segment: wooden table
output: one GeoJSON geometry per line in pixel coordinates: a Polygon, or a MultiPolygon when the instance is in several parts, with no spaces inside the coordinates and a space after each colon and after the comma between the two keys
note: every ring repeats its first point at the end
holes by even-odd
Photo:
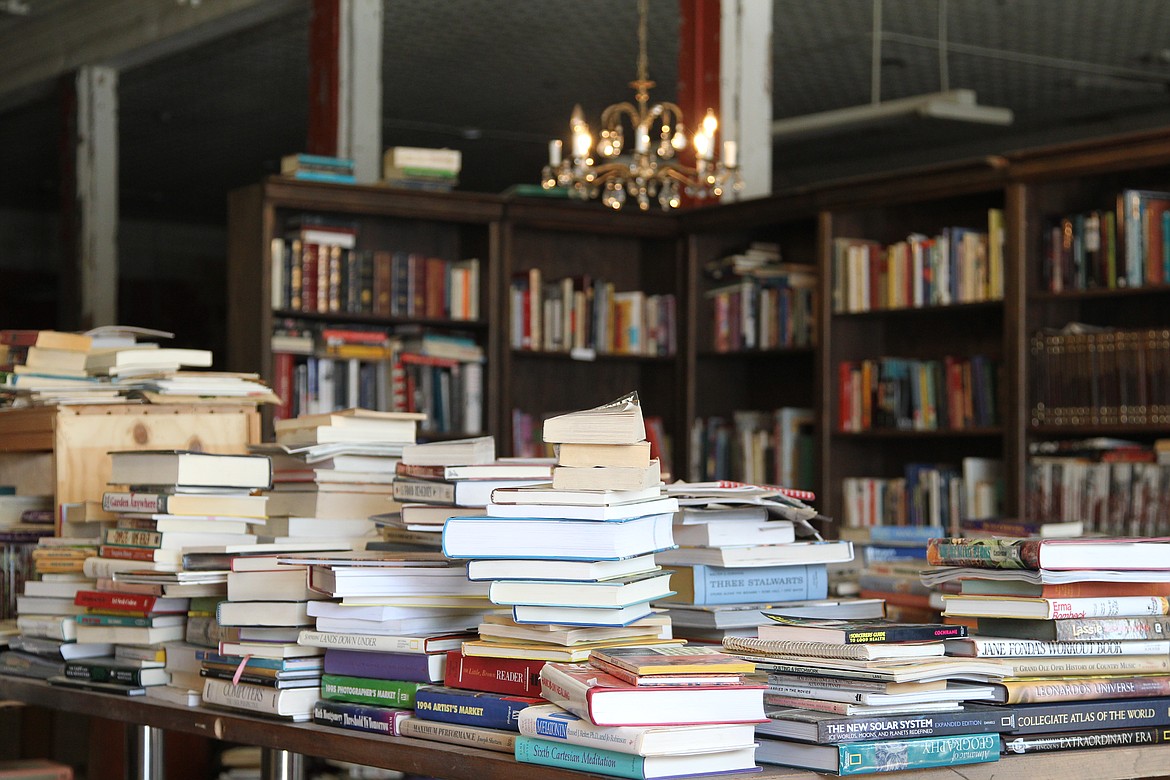
{"type": "MultiPolygon", "coordinates": [[[[308,755],[454,780],[515,780],[522,777],[555,780],[579,780],[606,776],[563,769],[519,765],[507,754],[408,738],[382,736],[310,724],[299,724],[204,707],[186,708],[142,698],[132,698],[51,686],[39,680],[0,675],[0,698],[56,710],[109,719],[126,723],[130,759],[127,763],[127,776],[139,780],[161,780],[161,732],[176,731],[265,748],[265,778],[291,780],[300,773],[300,757],[308,755]]],[[[1170,744],[1146,747],[1084,750],[1005,757],[999,762],[881,774],[916,780],[1001,780],[1026,776],[1030,780],[1121,780],[1170,776],[1170,744]]],[[[807,771],[765,765],[763,772],[742,777],[763,780],[817,780],[825,776],[807,771]]]]}

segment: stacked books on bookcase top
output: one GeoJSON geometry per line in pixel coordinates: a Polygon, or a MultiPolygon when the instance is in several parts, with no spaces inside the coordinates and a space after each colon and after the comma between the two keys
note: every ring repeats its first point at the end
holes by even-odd
{"type": "Polygon", "coordinates": [[[457,186],[462,162],[461,151],[455,149],[396,146],[387,148],[383,155],[383,182],[388,186],[406,189],[442,192],[450,191],[457,186]]]}
{"type": "Polygon", "coordinates": [[[281,159],[281,175],[298,180],[335,183],[355,183],[355,164],[352,158],[304,153],[285,154],[281,159]]]}
{"type": "Polygon", "coordinates": [[[440,550],[443,525],[449,517],[482,509],[489,503],[493,489],[548,483],[552,476],[552,461],[540,459],[497,459],[494,436],[407,445],[396,468],[393,497],[402,504],[398,511],[375,516],[383,540],[388,545],[402,545],[408,548],[440,550]]]}
{"type": "Polygon", "coordinates": [[[491,606],[486,597],[486,586],[467,580],[465,566],[449,563],[439,553],[366,550],[346,553],[292,554],[279,557],[282,566],[308,567],[307,580],[309,589],[325,597],[307,603],[306,618],[296,641],[303,653],[322,654],[323,663],[319,694],[308,704],[320,722],[357,728],[356,723],[369,723],[365,713],[388,729],[394,721],[391,714],[370,715],[369,707],[412,710],[419,686],[443,681],[447,650],[456,649],[491,606]]]}
{"type": "Polygon", "coordinates": [[[677,300],[673,294],[652,294],[639,290],[617,290],[614,282],[585,275],[546,280],[539,266],[513,274],[509,290],[510,318],[510,347],[515,350],[570,353],[582,357],[600,354],[671,356],[677,353],[677,300]]]}
{"type": "Polygon", "coordinates": [[[35,405],[45,404],[118,403],[133,400],[155,403],[220,403],[243,404],[274,403],[279,399],[253,374],[225,373],[180,370],[188,367],[203,368],[212,366],[212,352],[202,349],[163,347],[156,341],[140,341],[138,337],[171,338],[174,334],[135,327],[112,326],[83,333],[67,333],[45,330],[0,330],[0,396],[35,405]]]}
{"type": "Polygon", "coordinates": [[[1072,539],[951,538],[931,541],[929,552],[934,569],[923,574],[924,579],[959,581],[960,594],[946,597],[946,619],[973,623],[970,636],[946,641],[948,655],[997,661],[1010,667],[1009,677],[996,685],[995,706],[1003,721],[1004,754],[1161,742],[1170,717],[1170,663],[1167,656],[1167,598],[1170,593],[1170,560],[1166,538],[1092,538],[1072,539]]]}
{"type": "Polygon", "coordinates": [[[542,696],[551,703],[521,712],[515,754],[519,762],[580,769],[617,776],[646,778],[756,771],[753,725],[764,720],[763,695],[766,688],[750,678],[755,665],[710,648],[669,646],[628,646],[594,649],[587,664],[548,663],[541,671],[542,696]]]}
{"type": "Polygon", "coordinates": [[[418,424],[425,416],[417,413],[383,412],[355,408],[335,412],[304,416],[275,422],[276,446],[260,446],[257,451],[274,453],[280,471],[274,471],[273,489],[268,496],[269,523],[264,534],[266,541],[344,540],[359,548],[376,536],[376,527],[370,517],[394,510],[394,470],[404,447],[415,442],[418,424]]]}
{"type": "Polygon", "coordinates": [[[728,652],[755,662],[766,675],[768,689],[765,695],[767,721],[757,726],[758,761],[845,775],[998,760],[1000,716],[983,714],[975,703],[994,699],[996,683],[1012,671],[999,661],[945,657],[945,638],[967,636],[965,626],[868,620],[857,621],[791,618],[771,614],[774,622],[760,627],[757,638],[729,637],[723,643],[728,652]]]}
{"type": "Polygon", "coordinates": [[[803,347],[811,346],[815,320],[814,298],[818,279],[817,269],[813,265],[782,262],[779,244],[755,241],[741,252],[721,258],[709,264],[703,272],[718,284],[705,293],[711,304],[711,346],[715,352],[803,347]]]}

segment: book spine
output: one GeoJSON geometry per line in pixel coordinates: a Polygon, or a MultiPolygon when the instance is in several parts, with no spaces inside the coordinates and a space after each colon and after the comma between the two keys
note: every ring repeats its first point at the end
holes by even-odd
{"type": "Polygon", "coordinates": [[[1170,734],[1164,729],[1158,728],[1120,729],[1105,728],[1082,733],[1067,733],[1045,734],[1024,737],[1004,738],[1002,746],[1002,754],[1009,755],[1093,748],[1151,745],[1166,743],[1170,734]]]}
{"type": "Polygon", "coordinates": [[[1095,678],[1077,679],[1009,681],[996,685],[1003,690],[1003,696],[995,700],[1010,704],[1023,704],[1106,699],[1120,699],[1170,695],[1170,676],[1133,676],[1119,679],[1095,678]]]}
{"type": "Polygon", "coordinates": [[[430,687],[419,690],[416,697],[415,710],[418,717],[430,720],[511,731],[516,731],[519,712],[534,703],[531,698],[512,698],[495,695],[481,695],[474,692],[464,692],[452,689],[430,687]]]}
{"type": "Polygon", "coordinates": [[[1006,706],[1002,708],[1005,720],[1000,733],[1021,734],[1049,733],[1059,731],[1092,731],[1104,725],[1114,728],[1152,727],[1170,725],[1170,712],[1165,705],[1165,699],[1156,697],[1130,700],[1099,700],[1060,702],[1045,704],[1006,706]]]}
{"type": "Polygon", "coordinates": [[[326,651],[324,661],[324,672],[333,675],[419,682],[434,682],[430,677],[429,656],[424,654],[413,654],[353,651],[331,648],[326,651]]]}
{"type": "Polygon", "coordinates": [[[1164,652],[1159,655],[1126,655],[1040,658],[1017,661],[1011,664],[1013,677],[1043,677],[1097,675],[1107,675],[1170,674],[1170,656],[1164,652]]]}
{"type": "Polygon", "coordinates": [[[1096,597],[1056,598],[1048,600],[1050,615],[1053,619],[1067,619],[1127,616],[1166,615],[1170,608],[1166,598],[1157,596],[1135,596],[1131,597],[1096,597]]]}
{"type": "Polygon", "coordinates": [[[822,599],[827,596],[828,581],[825,564],[809,564],[793,566],[752,568],[738,568],[697,565],[692,568],[695,605],[714,605],[753,602],[765,602],[822,599]]]}
{"type": "Polygon", "coordinates": [[[513,754],[516,738],[515,734],[487,728],[479,728],[438,722],[417,717],[405,717],[398,725],[398,735],[431,740],[451,744],[456,744],[513,754]]]}
{"type": "Polygon", "coordinates": [[[235,684],[229,680],[206,679],[203,690],[203,702],[272,715],[281,715],[280,700],[282,690],[249,684],[235,684]]]}
{"type": "Polygon", "coordinates": [[[119,528],[110,528],[105,531],[104,539],[105,545],[113,545],[152,548],[158,548],[163,544],[164,536],[161,532],[119,528]]]}
{"type": "Polygon", "coordinates": [[[313,722],[317,724],[390,736],[399,735],[398,726],[409,713],[409,710],[393,709],[382,706],[366,705],[321,699],[314,705],[312,713],[313,722]]]}
{"type": "Polygon", "coordinates": [[[834,720],[817,721],[817,742],[824,744],[836,744],[885,740],[895,740],[985,733],[997,736],[1002,716],[996,711],[973,710],[953,713],[930,713],[919,715],[897,716],[856,716],[834,720]]]}
{"type": "Polygon", "coordinates": [[[137,668],[115,668],[98,664],[94,664],[74,662],[66,662],[64,672],[66,676],[74,679],[87,680],[95,682],[111,682],[138,686],[142,685],[142,670],[137,668]]]}
{"type": "Polygon", "coordinates": [[[930,540],[927,544],[927,562],[933,566],[964,566],[982,568],[1020,569],[1038,569],[1039,546],[1038,541],[1002,538],[940,538],[930,540]]]}
{"type": "Polygon", "coordinates": [[[1000,754],[1000,740],[996,734],[968,734],[909,740],[893,740],[865,743],[852,743],[839,745],[839,774],[848,775],[907,769],[936,767],[996,761],[1000,754]]]}
{"type": "Polygon", "coordinates": [[[102,509],[108,512],[125,512],[163,514],[167,514],[167,496],[163,494],[157,494],[126,492],[105,492],[102,498],[102,509]]]}
{"type": "Polygon", "coordinates": [[[152,618],[143,616],[130,616],[86,614],[75,616],[75,620],[79,625],[102,626],[121,626],[144,627],[152,626],[154,622],[152,618]]]}
{"type": "Polygon", "coordinates": [[[410,636],[355,634],[307,630],[300,633],[299,644],[325,648],[329,650],[337,649],[347,651],[370,651],[378,653],[415,654],[425,654],[426,643],[425,638],[410,636]]]}
{"type": "Polygon", "coordinates": [[[99,550],[99,556],[105,558],[128,560],[149,561],[164,560],[172,557],[170,551],[166,551],[153,547],[143,547],[108,545],[100,545],[99,550]]]}
{"type": "Polygon", "coordinates": [[[523,736],[589,747],[612,750],[630,754],[640,754],[644,730],[624,727],[598,727],[585,720],[561,713],[551,716],[539,716],[537,708],[529,708],[520,712],[517,723],[518,730],[523,736]]]}
{"type": "Polygon", "coordinates": [[[385,680],[324,674],[321,681],[321,696],[329,700],[370,704],[407,709],[413,709],[415,705],[415,697],[421,683],[415,682],[385,680]]]}
{"type": "Polygon", "coordinates": [[[449,483],[435,482],[408,481],[395,480],[393,490],[394,499],[401,502],[409,502],[451,504],[455,502],[455,486],[449,483]]]}
{"type": "Polygon", "coordinates": [[[934,625],[930,624],[916,625],[911,624],[873,630],[862,629],[845,631],[843,640],[844,644],[866,644],[877,643],[933,641],[963,637],[966,636],[966,627],[959,625],[934,625]]]}
{"type": "Polygon", "coordinates": [[[97,609],[148,612],[153,609],[157,601],[155,597],[147,595],[84,590],[77,593],[73,602],[77,605],[97,609]]]}
{"type": "Polygon", "coordinates": [[[585,746],[559,743],[531,737],[519,736],[515,743],[515,755],[517,762],[566,768],[599,773],[607,775],[642,780],[645,776],[643,771],[644,759],[638,756],[585,746]]]}
{"type": "Polygon", "coordinates": [[[1053,641],[1000,638],[979,638],[971,641],[975,649],[974,656],[985,658],[1055,657],[1072,656],[1098,656],[1170,654],[1170,644],[1163,640],[1143,641],[1053,641]]]}
{"type": "Polygon", "coordinates": [[[448,686],[487,692],[526,696],[538,696],[541,690],[540,673],[545,661],[532,661],[520,659],[502,659],[463,655],[459,650],[448,651],[444,683],[448,686]]]}

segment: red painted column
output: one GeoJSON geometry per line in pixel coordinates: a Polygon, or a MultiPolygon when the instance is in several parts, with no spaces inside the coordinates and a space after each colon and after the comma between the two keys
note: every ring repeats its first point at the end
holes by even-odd
{"type": "Polygon", "coordinates": [[[312,0],[309,35],[309,102],[308,133],[306,151],[313,154],[336,155],[338,147],[340,80],[340,0],[312,0]]]}
{"type": "MultiPolygon", "coordinates": [[[[680,25],[677,102],[683,112],[689,137],[698,128],[708,109],[712,109],[718,114],[720,106],[720,58],[721,0],[679,0],[680,25]]],[[[682,155],[683,162],[688,165],[694,165],[694,149],[689,145],[682,155]]],[[[695,205],[695,199],[684,197],[684,206],[695,205]]],[[[717,135],[715,149],[721,149],[717,135]]]]}

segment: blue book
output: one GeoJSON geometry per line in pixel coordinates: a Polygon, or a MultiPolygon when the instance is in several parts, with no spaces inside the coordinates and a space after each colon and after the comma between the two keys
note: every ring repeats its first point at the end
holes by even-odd
{"type": "Polygon", "coordinates": [[[519,713],[527,707],[545,703],[543,699],[532,697],[459,689],[442,686],[422,686],[416,692],[414,710],[415,716],[422,719],[513,731],[518,731],[517,721],[519,713]]]}
{"type": "Polygon", "coordinates": [[[923,546],[932,538],[948,537],[948,533],[942,526],[926,525],[924,526],[874,526],[869,528],[869,541],[874,544],[895,546],[904,544],[912,546],[923,546]]]}
{"type": "Polygon", "coordinates": [[[288,175],[295,179],[308,181],[312,181],[336,183],[356,183],[356,177],[352,174],[338,173],[334,173],[312,170],[298,170],[288,175]]]}
{"type": "Polygon", "coordinates": [[[350,650],[330,647],[326,649],[324,660],[324,673],[331,674],[389,680],[401,680],[417,682],[439,682],[443,680],[445,669],[446,654],[404,653],[350,650]]]}
{"type": "Polygon", "coordinates": [[[865,563],[885,563],[907,561],[926,561],[927,553],[927,546],[877,545],[864,546],[864,557],[865,563]]]}
{"type": "Polygon", "coordinates": [[[673,571],[670,583],[677,595],[660,601],[711,605],[815,600],[826,598],[828,593],[827,568],[825,564],[816,564],[734,568],[695,564],[664,567],[673,571]]]}
{"type": "Polygon", "coordinates": [[[673,755],[643,756],[531,737],[521,735],[515,741],[515,755],[517,762],[567,768],[639,780],[760,771],[755,762],[755,748],[749,747],[717,752],[673,755]]]}

